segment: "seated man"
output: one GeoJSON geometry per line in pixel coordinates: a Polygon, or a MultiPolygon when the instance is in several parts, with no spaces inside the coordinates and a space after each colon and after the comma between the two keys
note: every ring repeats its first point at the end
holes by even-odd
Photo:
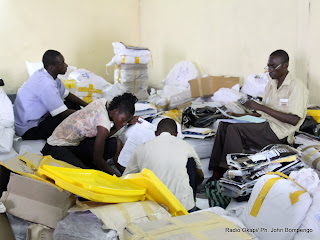
{"type": "Polygon", "coordinates": [[[223,173],[228,169],[226,161],[226,155],[230,153],[239,153],[243,151],[244,145],[261,149],[270,144],[292,144],[294,139],[294,134],[299,128],[305,119],[308,101],[308,91],[303,82],[294,77],[288,70],[289,60],[288,54],[282,50],[277,50],[270,55],[267,66],[270,78],[265,90],[265,94],[261,104],[251,100],[244,103],[245,107],[257,111],[256,115],[266,120],[266,122],[260,123],[234,123],[220,122],[210,160],[209,169],[213,171],[213,176],[217,179],[221,178],[223,173]]]}
{"type": "Polygon", "coordinates": [[[183,140],[176,138],[177,134],[177,126],[174,120],[170,119],[164,119],[159,122],[156,133],[155,134],[157,137],[137,147],[130,160],[124,174],[137,173],[146,168],[152,171],[167,187],[175,196],[187,210],[191,210],[195,206],[193,188],[189,185],[192,185],[189,180],[192,176],[189,177],[187,171],[187,163],[189,158],[193,158],[196,164],[192,170],[198,174],[198,183],[200,184],[203,180],[203,174],[200,161],[193,147],[183,140]]]}
{"type": "Polygon", "coordinates": [[[58,77],[58,74],[62,74],[66,73],[68,65],[64,61],[64,57],[58,52],[54,50],[49,50],[44,53],[42,61],[44,65],[44,67],[33,74],[22,86],[18,91],[14,104],[15,128],[17,134],[26,140],[44,139],[45,140],[49,137],[62,120],[80,108],[80,106],[85,106],[88,104],[74,95],[67,90],[64,85],[58,77]],[[73,104],[72,109],[68,109],[64,102],[64,99],[73,104]]]}

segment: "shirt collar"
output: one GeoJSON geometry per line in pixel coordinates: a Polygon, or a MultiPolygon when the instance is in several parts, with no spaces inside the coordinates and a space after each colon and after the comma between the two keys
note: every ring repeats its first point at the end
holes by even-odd
{"type": "Polygon", "coordinates": [[[170,136],[172,135],[168,132],[163,132],[158,136],[170,136]]]}
{"type": "Polygon", "coordinates": [[[58,77],[55,79],[53,79],[53,78],[48,72],[45,68],[43,68],[41,69],[45,72],[44,73],[50,76],[53,80],[57,80],[58,78],[58,77]]]}
{"type": "MultiPolygon", "coordinates": [[[[283,87],[281,86],[289,86],[291,84],[293,77],[293,76],[289,71],[285,79],[279,89],[283,87]]],[[[277,86],[278,80],[274,79],[271,79],[269,75],[269,79],[270,78],[272,82],[271,82],[273,85],[277,86]]]]}

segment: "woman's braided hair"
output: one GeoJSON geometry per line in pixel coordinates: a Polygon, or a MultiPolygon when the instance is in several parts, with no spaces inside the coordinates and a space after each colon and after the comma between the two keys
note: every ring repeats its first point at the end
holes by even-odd
{"type": "Polygon", "coordinates": [[[137,97],[130,93],[124,93],[124,94],[114,97],[109,105],[107,110],[110,111],[117,109],[122,113],[132,114],[132,116],[135,112],[135,108],[134,104],[138,101],[137,97]]]}

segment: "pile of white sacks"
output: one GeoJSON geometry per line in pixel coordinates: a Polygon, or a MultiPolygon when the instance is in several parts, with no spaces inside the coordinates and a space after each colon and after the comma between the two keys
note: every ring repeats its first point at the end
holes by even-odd
{"type": "Polygon", "coordinates": [[[118,95],[125,92],[129,92],[135,95],[140,101],[144,101],[148,100],[149,96],[147,91],[148,89],[148,65],[151,61],[151,52],[147,48],[135,47],[131,47],[119,42],[112,43],[114,50],[115,55],[110,62],[106,65],[107,67],[115,64],[114,77],[114,85],[105,91],[106,95],[113,96],[118,95]]]}
{"type": "Polygon", "coordinates": [[[260,240],[284,240],[295,239],[293,240],[319,239],[320,229],[320,188],[318,175],[312,168],[304,168],[300,170],[292,172],[288,177],[284,175],[273,173],[268,174],[260,178],[255,185],[252,193],[248,202],[237,203],[233,200],[226,210],[226,214],[241,220],[245,227],[243,230],[253,233],[260,240]]]}

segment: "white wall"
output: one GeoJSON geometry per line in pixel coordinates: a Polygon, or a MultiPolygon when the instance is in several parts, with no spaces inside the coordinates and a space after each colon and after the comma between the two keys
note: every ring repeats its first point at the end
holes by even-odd
{"type": "Polygon", "coordinates": [[[25,60],[32,61],[41,61],[43,53],[48,49],[54,49],[60,51],[64,56],[67,63],[76,67],[90,70],[112,82],[113,80],[113,68],[109,69],[110,76],[106,76],[106,72],[105,64],[110,61],[114,54],[111,43],[115,41],[125,41],[126,43],[134,45],[139,43],[139,0],[83,0],[79,1],[75,0],[30,0],[26,1],[20,0],[0,0],[0,32],[1,36],[0,53],[0,78],[3,78],[6,84],[5,89],[6,93],[13,93],[20,87],[22,83],[28,79],[28,75],[25,64],[25,60]]]}
{"type": "Polygon", "coordinates": [[[258,74],[263,72],[267,62],[269,54],[274,50],[283,49],[287,51],[290,57],[290,71],[305,82],[309,87],[311,93],[310,97],[311,101],[320,104],[320,99],[317,94],[320,74],[317,71],[317,67],[320,63],[318,59],[319,51],[318,41],[320,34],[318,30],[320,3],[315,0],[240,0],[140,0],[141,40],[140,44],[148,47],[153,51],[154,67],[150,69],[150,77],[152,86],[159,86],[159,82],[164,79],[167,74],[175,63],[182,60],[191,60],[199,69],[201,74],[239,76],[242,83],[249,74],[258,74]]]}
{"type": "Polygon", "coordinates": [[[113,67],[108,68],[109,76],[105,75],[105,65],[113,56],[112,41],[122,41],[128,44],[146,46],[152,50],[154,65],[149,68],[151,86],[160,86],[160,81],[164,79],[175,63],[182,60],[190,60],[197,66],[201,74],[239,76],[242,83],[249,75],[262,73],[270,53],[277,49],[285,49],[290,55],[290,70],[307,84],[310,91],[310,102],[320,104],[320,97],[318,93],[320,86],[319,78],[320,34],[318,28],[320,21],[320,2],[316,0],[159,0],[84,0],[80,1],[72,0],[65,1],[61,0],[50,1],[46,0],[0,0],[0,29],[1,34],[0,57],[0,76],[6,81],[6,92],[15,92],[28,77],[24,61],[40,61],[45,49],[56,49],[64,55],[68,64],[88,69],[112,82],[113,76],[113,67]]]}

